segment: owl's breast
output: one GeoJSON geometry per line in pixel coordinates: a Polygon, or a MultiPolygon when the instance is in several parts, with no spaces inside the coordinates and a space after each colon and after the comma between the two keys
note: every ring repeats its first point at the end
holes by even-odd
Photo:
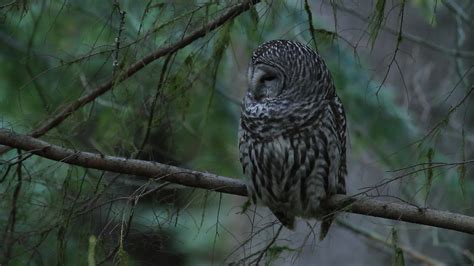
{"type": "Polygon", "coordinates": [[[251,134],[241,129],[240,148],[241,161],[245,176],[250,177],[249,187],[250,193],[255,199],[257,198],[272,209],[284,209],[291,212],[295,215],[305,215],[308,209],[313,209],[311,205],[314,203],[319,206],[319,202],[318,197],[321,198],[325,196],[324,185],[324,180],[316,180],[317,172],[316,166],[321,155],[318,151],[319,145],[315,135],[316,131],[308,128],[308,129],[292,135],[279,135],[270,139],[265,139],[253,138],[251,134]]]}
{"type": "Polygon", "coordinates": [[[248,103],[244,100],[242,107],[242,111],[240,127],[246,131],[253,139],[257,139],[263,142],[273,141],[282,135],[286,138],[294,138],[302,134],[306,131],[319,127],[322,118],[327,111],[329,106],[326,101],[320,102],[309,101],[303,102],[293,103],[287,100],[258,103],[252,102],[248,103]]]}

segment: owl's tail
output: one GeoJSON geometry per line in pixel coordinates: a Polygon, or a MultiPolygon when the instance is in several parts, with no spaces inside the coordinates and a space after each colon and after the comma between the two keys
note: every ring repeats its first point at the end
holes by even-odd
{"type": "Polygon", "coordinates": [[[273,213],[277,218],[280,222],[282,224],[289,229],[292,230],[294,229],[295,217],[284,213],[285,212],[277,211],[272,211],[273,213]]]}
{"type": "Polygon", "coordinates": [[[322,219],[321,223],[320,230],[319,240],[322,241],[326,236],[329,231],[331,225],[335,217],[331,214],[328,215],[322,219]]]}

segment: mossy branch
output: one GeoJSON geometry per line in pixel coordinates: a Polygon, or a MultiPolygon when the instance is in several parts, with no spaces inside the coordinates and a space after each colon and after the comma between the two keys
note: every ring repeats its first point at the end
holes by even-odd
{"type": "MultiPolygon", "coordinates": [[[[25,135],[19,134],[7,129],[0,129],[0,144],[23,150],[36,155],[56,161],[87,168],[108,171],[118,173],[147,177],[178,184],[241,196],[247,196],[246,185],[240,180],[208,173],[191,170],[154,162],[110,156],[74,150],[62,147],[25,135]]],[[[370,198],[354,197],[343,195],[335,195],[328,201],[328,207],[336,211],[342,211],[377,217],[426,225],[453,230],[470,234],[474,234],[474,217],[426,208],[420,208],[409,204],[388,202],[370,198]]]]}

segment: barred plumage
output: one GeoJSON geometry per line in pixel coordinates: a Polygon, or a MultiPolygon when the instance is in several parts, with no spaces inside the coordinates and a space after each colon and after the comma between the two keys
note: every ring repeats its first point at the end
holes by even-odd
{"type": "Polygon", "coordinates": [[[245,176],[250,179],[248,186],[249,193],[254,201],[259,200],[269,207],[282,224],[291,229],[294,225],[295,216],[310,217],[322,219],[321,239],[325,236],[333,218],[324,207],[324,200],[336,193],[345,194],[346,160],[346,124],[343,106],[335,91],[331,76],[324,62],[318,54],[305,45],[294,41],[275,40],[261,44],[253,54],[248,72],[249,88],[243,101],[239,133],[239,142],[240,158],[245,176]]]}

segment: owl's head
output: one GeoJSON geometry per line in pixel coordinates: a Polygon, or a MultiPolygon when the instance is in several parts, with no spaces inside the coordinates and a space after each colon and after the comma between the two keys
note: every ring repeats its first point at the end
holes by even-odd
{"type": "Polygon", "coordinates": [[[252,56],[248,71],[248,88],[247,97],[254,102],[259,102],[274,101],[279,99],[283,99],[287,101],[299,101],[307,99],[308,97],[325,99],[328,92],[328,87],[332,87],[331,79],[328,71],[323,61],[317,53],[307,46],[296,41],[280,40],[273,40],[260,45],[254,52],[252,56]]]}

